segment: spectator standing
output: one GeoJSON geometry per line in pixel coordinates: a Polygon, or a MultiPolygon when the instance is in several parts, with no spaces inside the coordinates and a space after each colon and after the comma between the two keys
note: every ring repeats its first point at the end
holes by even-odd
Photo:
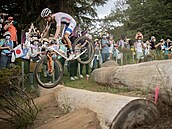
{"type": "Polygon", "coordinates": [[[74,61],[69,61],[68,64],[69,72],[70,76],[70,80],[74,81],[74,80],[78,79],[77,75],[78,63],[75,59],[74,61]]]}
{"type": "Polygon", "coordinates": [[[16,22],[15,23],[13,17],[8,17],[8,20],[7,20],[5,25],[4,28],[5,31],[9,31],[11,35],[11,38],[10,38],[13,42],[14,43],[14,47],[16,47],[18,44],[17,31],[16,27],[13,25],[17,23],[16,22]]]}
{"type": "MultiPolygon", "coordinates": [[[[85,66],[85,70],[86,70],[86,76],[88,78],[88,77],[91,77],[89,76],[89,64],[82,64],[80,63],[80,75],[79,76],[80,76],[80,78],[83,78],[83,68],[85,66]]],[[[81,32],[82,36],[85,36],[88,37],[89,39],[92,40],[92,36],[89,34],[87,30],[81,32]]],[[[85,55],[81,55],[81,58],[82,58],[86,60],[88,59],[88,57],[85,57],[85,55]],[[84,57],[83,56],[84,56],[84,57]]],[[[85,44],[84,42],[83,44],[85,44]]]]}
{"type": "Polygon", "coordinates": [[[113,60],[113,57],[114,45],[115,44],[112,34],[109,39],[110,46],[109,49],[109,59],[112,60],[113,60]]]}
{"type": "Polygon", "coordinates": [[[171,57],[171,53],[172,41],[169,39],[167,39],[166,44],[166,51],[165,49],[166,53],[166,59],[170,59],[171,57]]]}
{"type": "Polygon", "coordinates": [[[3,13],[2,12],[0,9],[0,39],[2,39],[3,38],[4,28],[3,29],[4,23],[4,16],[7,16],[9,14],[3,13]]]}
{"type": "Polygon", "coordinates": [[[150,46],[151,48],[149,40],[145,40],[147,41],[144,43],[145,50],[144,48],[144,55],[147,56],[150,54],[150,46]]]}
{"type": "Polygon", "coordinates": [[[5,68],[9,67],[10,63],[11,63],[12,51],[14,47],[13,41],[11,40],[10,39],[11,36],[9,32],[8,31],[4,33],[4,35],[5,39],[2,39],[0,43],[0,50],[2,50],[1,53],[0,68],[1,70],[1,68],[5,68]]]}
{"type": "MultiPolygon", "coordinates": [[[[70,80],[74,81],[74,80],[78,79],[77,74],[78,67],[78,63],[77,60],[72,60],[74,61],[69,61],[68,64],[68,69],[70,76],[70,80]]],[[[74,35],[71,37],[70,38],[72,45],[73,48],[72,49],[74,48],[74,44],[73,44],[75,40],[76,38],[77,40],[78,35],[74,35]]],[[[69,49],[68,47],[67,49],[69,49]]],[[[68,54],[69,54],[69,53],[68,52],[68,54]]]]}
{"type": "Polygon", "coordinates": [[[152,59],[150,60],[154,60],[156,57],[156,50],[155,43],[156,45],[156,40],[155,36],[151,36],[151,38],[149,42],[150,42],[150,54],[152,59]]]}
{"type": "MultiPolygon", "coordinates": [[[[60,47],[59,48],[59,52],[60,50],[62,54],[66,56],[67,54],[67,49],[66,45],[61,42],[59,42],[60,47]]],[[[66,59],[60,56],[58,56],[58,58],[62,65],[63,69],[64,72],[64,70],[65,60],[66,59]]]]}
{"type": "Polygon", "coordinates": [[[101,50],[102,48],[101,49],[101,44],[99,40],[97,39],[95,39],[94,42],[95,48],[95,52],[94,57],[91,64],[92,64],[91,67],[92,67],[92,71],[97,68],[100,68],[100,66],[102,62],[101,50]]]}
{"type": "Polygon", "coordinates": [[[102,57],[103,63],[107,61],[109,57],[109,49],[110,45],[106,37],[106,35],[103,35],[102,38],[101,42],[102,50],[102,57]]]}
{"type": "Polygon", "coordinates": [[[143,34],[139,31],[141,30],[138,30],[135,36],[136,41],[137,39],[137,37],[140,36],[143,41],[143,34]]]}
{"type": "Polygon", "coordinates": [[[151,36],[150,44],[151,48],[151,50],[155,50],[156,49],[155,46],[156,40],[155,36],[151,36]]]}
{"type": "Polygon", "coordinates": [[[121,40],[120,38],[118,45],[119,43],[119,47],[124,48],[125,46],[124,38],[126,37],[122,36],[121,35],[121,40]]]}
{"type": "MultiPolygon", "coordinates": [[[[34,70],[38,60],[40,59],[39,55],[41,52],[41,50],[38,45],[39,43],[39,41],[37,37],[32,37],[31,44],[30,48],[29,49],[28,54],[30,58],[30,80],[31,88],[34,88],[33,84],[34,86],[34,70]]],[[[39,70],[40,72],[42,71],[40,70],[39,70]]]]}
{"type": "Polygon", "coordinates": [[[114,44],[113,59],[116,60],[117,63],[117,59],[121,58],[121,55],[119,50],[118,49],[118,44],[114,44]]]}
{"type": "Polygon", "coordinates": [[[134,43],[136,53],[137,63],[140,63],[141,61],[144,57],[143,53],[143,49],[144,47],[145,49],[144,44],[142,40],[142,37],[140,36],[138,36],[136,41],[135,44],[134,43]]]}
{"type": "MultiPolygon", "coordinates": [[[[157,51],[157,55],[158,59],[164,59],[164,55],[166,59],[165,51],[166,47],[165,43],[163,39],[161,39],[158,44],[155,45],[156,51],[157,51]]],[[[167,49],[167,51],[168,51],[168,50],[167,49]]]]}

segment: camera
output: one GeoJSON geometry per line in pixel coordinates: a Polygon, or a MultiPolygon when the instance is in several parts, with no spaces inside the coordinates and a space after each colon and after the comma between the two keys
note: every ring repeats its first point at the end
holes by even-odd
{"type": "Polygon", "coordinates": [[[12,25],[13,23],[14,25],[18,23],[16,21],[12,21],[12,25]]]}

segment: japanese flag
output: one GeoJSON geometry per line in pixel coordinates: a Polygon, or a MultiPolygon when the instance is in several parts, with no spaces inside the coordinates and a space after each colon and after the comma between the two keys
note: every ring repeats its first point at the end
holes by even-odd
{"type": "Polygon", "coordinates": [[[14,51],[16,58],[20,58],[19,57],[23,56],[23,51],[20,43],[19,45],[14,48],[14,51]]]}

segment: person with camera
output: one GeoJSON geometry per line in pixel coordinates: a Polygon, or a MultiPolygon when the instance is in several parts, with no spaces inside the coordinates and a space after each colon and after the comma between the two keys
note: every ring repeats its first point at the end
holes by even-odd
{"type": "Polygon", "coordinates": [[[134,44],[135,52],[136,50],[136,55],[137,63],[140,63],[144,58],[143,51],[145,48],[143,41],[142,36],[139,35],[137,38],[137,39],[134,44]]]}
{"type": "Polygon", "coordinates": [[[4,40],[3,38],[0,42],[0,48],[1,54],[0,52],[1,57],[0,64],[0,69],[9,67],[11,63],[12,54],[14,46],[13,48],[13,41],[11,40],[10,39],[11,36],[9,32],[7,32],[9,31],[5,32],[3,36],[4,36],[4,40]]]}
{"type": "Polygon", "coordinates": [[[15,26],[13,25],[16,24],[16,23],[13,18],[14,17],[9,16],[11,17],[8,17],[8,20],[7,20],[5,25],[4,28],[5,31],[9,31],[11,35],[11,38],[9,38],[13,41],[14,45],[15,48],[18,44],[17,34],[17,30],[15,26]]]}
{"type": "Polygon", "coordinates": [[[103,63],[107,61],[109,57],[109,53],[110,55],[109,50],[110,44],[108,40],[106,35],[104,33],[102,36],[101,43],[102,51],[101,52],[103,63]]]}
{"type": "Polygon", "coordinates": [[[9,15],[7,14],[2,12],[2,10],[0,10],[0,40],[3,39],[4,29],[3,30],[5,16],[9,15]]]}

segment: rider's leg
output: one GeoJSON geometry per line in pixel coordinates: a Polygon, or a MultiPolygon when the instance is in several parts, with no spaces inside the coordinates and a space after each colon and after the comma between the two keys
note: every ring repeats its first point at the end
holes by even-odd
{"type": "Polygon", "coordinates": [[[67,44],[70,52],[68,60],[72,60],[75,56],[74,52],[73,51],[70,39],[69,38],[68,39],[69,35],[68,33],[65,33],[63,39],[67,44]]]}
{"type": "Polygon", "coordinates": [[[71,34],[65,33],[63,39],[63,40],[65,43],[66,44],[67,44],[71,54],[72,52],[73,54],[73,51],[70,39],[69,40],[69,35],[71,34]]]}
{"type": "Polygon", "coordinates": [[[73,53],[71,41],[69,38],[69,37],[73,32],[76,26],[76,21],[72,20],[70,24],[67,26],[66,27],[65,31],[64,32],[64,36],[63,36],[65,41],[67,42],[68,47],[70,51],[70,53],[73,53]]]}

